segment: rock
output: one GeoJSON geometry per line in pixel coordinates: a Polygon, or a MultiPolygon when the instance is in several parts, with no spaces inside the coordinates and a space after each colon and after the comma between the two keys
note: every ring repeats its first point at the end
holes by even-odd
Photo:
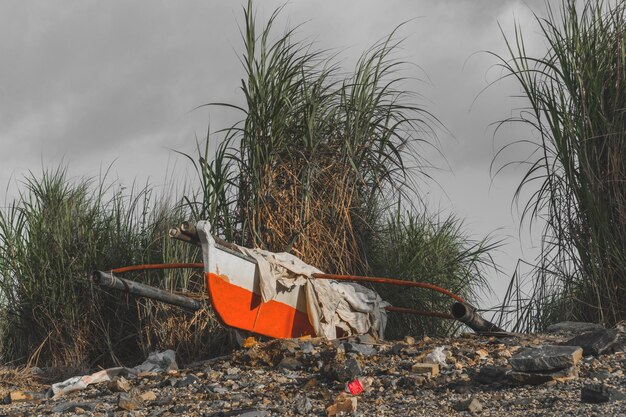
{"type": "Polygon", "coordinates": [[[530,347],[522,349],[510,358],[508,360],[515,371],[522,372],[549,372],[561,370],[569,368],[575,365],[582,357],[582,348],[574,346],[543,345],[538,347],[530,347]]]}
{"type": "Polygon", "coordinates": [[[583,350],[583,355],[586,356],[592,355],[597,356],[609,351],[619,342],[619,334],[617,329],[604,329],[585,333],[577,336],[561,344],[565,346],[580,346],[583,350]]]}
{"type": "Polygon", "coordinates": [[[120,378],[115,378],[108,383],[107,385],[109,389],[113,392],[126,392],[130,391],[130,382],[123,377],[118,377],[120,378]]]}
{"type": "Polygon", "coordinates": [[[305,415],[309,415],[312,409],[313,408],[309,398],[305,395],[301,395],[296,399],[295,404],[295,410],[298,414],[305,415]]]}
{"type": "Polygon", "coordinates": [[[300,349],[303,353],[308,354],[312,353],[314,349],[314,345],[309,341],[305,342],[300,344],[300,349]]]}
{"type": "Polygon", "coordinates": [[[242,345],[242,347],[248,349],[253,347],[257,345],[257,342],[255,338],[251,336],[243,340],[242,345]]]}
{"type": "Polygon", "coordinates": [[[587,332],[591,331],[595,331],[605,329],[602,325],[594,323],[580,322],[565,321],[548,326],[547,331],[551,333],[567,333],[578,334],[587,332]]]}
{"type": "Polygon", "coordinates": [[[221,395],[228,393],[229,391],[228,389],[222,386],[218,385],[217,385],[210,388],[212,392],[221,395]]]}
{"type": "Polygon", "coordinates": [[[38,401],[46,399],[45,393],[41,393],[29,391],[12,391],[8,395],[3,402],[7,404],[9,403],[22,402],[38,401]]]}
{"type": "Polygon", "coordinates": [[[51,413],[73,413],[78,414],[76,409],[81,409],[87,411],[94,411],[95,407],[93,404],[82,402],[68,402],[64,403],[58,404],[52,408],[51,413]]]}
{"type": "Polygon", "coordinates": [[[373,355],[377,353],[377,351],[375,347],[371,345],[362,344],[346,342],[343,345],[346,353],[356,353],[363,356],[369,356],[373,355]]]}
{"type": "Polygon", "coordinates": [[[154,391],[146,391],[148,392],[141,393],[139,396],[140,399],[144,402],[155,401],[157,398],[156,393],[155,395],[154,391]]]}
{"type": "Polygon", "coordinates": [[[620,391],[610,388],[603,384],[593,384],[582,387],[581,392],[581,401],[587,403],[604,403],[612,401],[622,401],[626,399],[626,395],[620,391]]]}
{"type": "Polygon", "coordinates": [[[408,346],[412,346],[416,344],[416,341],[414,337],[410,336],[406,336],[404,340],[404,341],[408,346]]]}
{"type": "Polygon", "coordinates": [[[336,379],[340,382],[344,383],[352,380],[362,374],[362,370],[360,365],[358,361],[354,358],[348,358],[339,368],[336,372],[336,379]]]}
{"type": "Polygon", "coordinates": [[[439,364],[423,363],[416,363],[411,366],[411,371],[418,374],[426,374],[432,377],[436,377],[439,373],[439,364]]]}
{"type": "Polygon", "coordinates": [[[292,370],[296,370],[301,368],[302,367],[302,363],[297,359],[293,357],[286,357],[282,359],[278,365],[279,368],[283,369],[292,370]]]}
{"type": "Polygon", "coordinates": [[[168,411],[173,414],[176,415],[188,415],[189,406],[182,404],[177,404],[171,407],[170,407],[168,411]]]}
{"type": "Polygon", "coordinates": [[[357,335],[356,339],[358,343],[370,345],[374,345],[378,343],[380,341],[373,336],[369,334],[367,334],[357,335]]]}
{"type": "Polygon", "coordinates": [[[195,384],[200,380],[196,375],[192,374],[188,374],[186,377],[181,379],[177,381],[174,385],[177,388],[182,388],[195,384]]]}
{"type": "Polygon", "coordinates": [[[132,397],[126,393],[120,393],[118,399],[118,406],[122,409],[129,411],[134,411],[143,408],[143,404],[137,399],[132,397]]]}
{"type": "Polygon", "coordinates": [[[476,349],[475,355],[478,360],[481,360],[486,358],[489,356],[489,352],[487,350],[483,349],[478,349],[477,351],[476,349]]]}
{"type": "Polygon", "coordinates": [[[573,365],[572,367],[555,371],[539,372],[531,372],[511,371],[508,375],[511,380],[519,384],[530,385],[537,385],[552,381],[564,381],[573,379],[577,377],[577,369],[573,365]]]}
{"type": "Polygon", "coordinates": [[[471,413],[478,413],[482,411],[482,405],[477,398],[472,397],[464,401],[461,401],[455,404],[454,409],[458,411],[468,411],[471,413]]]}
{"type": "Polygon", "coordinates": [[[335,400],[334,404],[330,405],[326,410],[327,416],[329,417],[337,415],[342,413],[346,413],[350,414],[355,412],[357,408],[357,397],[348,397],[345,393],[341,393],[335,400]]]}
{"type": "Polygon", "coordinates": [[[249,410],[239,414],[233,414],[229,413],[228,415],[232,415],[238,417],[264,417],[269,416],[270,412],[263,410],[259,410],[255,409],[253,410],[249,410]]]}
{"type": "Polygon", "coordinates": [[[482,367],[474,379],[475,380],[480,383],[485,384],[501,383],[506,377],[507,373],[507,368],[499,367],[491,365],[486,366],[482,367]]]}

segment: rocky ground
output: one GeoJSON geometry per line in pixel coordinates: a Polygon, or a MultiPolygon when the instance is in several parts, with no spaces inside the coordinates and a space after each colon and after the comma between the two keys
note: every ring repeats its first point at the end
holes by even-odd
{"type": "Polygon", "coordinates": [[[330,342],[320,339],[276,340],[261,344],[249,338],[243,347],[231,355],[163,372],[122,372],[110,381],[90,385],[85,389],[52,398],[52,390],[26,382],[2,384],[6,396],[0,408],[0,415],[15,416],[58,415],[129,416],[238,416],[242,417],[307,415],[414,416],[448,416],[452,415],[517,416],[555,415],[595,416],[626,415],[626,386],[624,340],[623,328],[607,330],[594,326],[567,324],[553,328],[554,333],[538,335],[487,335],[465,334],[455,338],[408,338],[399,342],[377,342],[366,337],[354,338],[330,342]]]}

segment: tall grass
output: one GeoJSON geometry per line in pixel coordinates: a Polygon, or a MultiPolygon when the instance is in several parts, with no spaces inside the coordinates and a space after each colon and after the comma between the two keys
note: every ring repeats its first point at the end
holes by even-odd
{"type": "MultiPolygon", "coordinates": [[[[626,317],[626,163],[626,1],[564,0],[556,11],[548,2],[547,18],[536,18],[549,50],[545,56],[535,57],[527,53],[521,28],[516,27],[514,39],[506,39],[511,59],[501,58],[504,69],[518,81],[530,106],[510,121],[528,123],[538,134],[537,151],[518,190],[532,188],[532,196],[525,207],[524,215],[545,220],[541,258],[536,266],[530,302],[523,306],[525,327],[532,330],[540,329],[551,321],[569,319],[598,322],[609,325],[626,317]]],[[[513,291],[509,294],[514,298],[519,296],[513,291]]]]}
{"type": "MultiPolygon", "coordinates": [[[[372,271],[378,276],[395,277],[407,280],[432,282],[449,290],[471,303],[477,302],[480,298],[479,291],[489,288],[486,273],[498,271],[498,267],[489,253],[501,243],[488,237],[480,240],[471,239],[463,229],[463,222],[452,216],[431,216],[424,214],[407,213],[403,215],[397,213],[389,217],[383,228],[375,235],[372,253],[372,271]]],[[[417,290],[407,291],[406,288],[378,285],[376,289],[386,301],[399,306],[410,306],[422,310],[448,312],[451,302],[450,298],[434,291],[417,290]]],[[[422,318],[410,315],[393,313],[390,317],[386,336],[392,338],[401,338],[408,334],[449,334],[455,327],[456,323],[434,318],[422,318]]]]}
{"type": "MultiPolygon", "coordinates": [[[[414,280],[426,279],[470,295],[475,288],[486,283],[481,265],[487,263],[487,252],[494,246],[485,241],[471,245],[460,230],[461,224],[451,218],[440,223],[425,214],[418,214],[418,184],[428,177],[428,162],[422,157],[424,148],[433,146],[439,121],[424,108],[415,103],[416,94],[403,89],[407,64],[397,58],[397,50],[402,41],[395,30],[363,53],[352,71],[341,69],[334,55],[298,38],[297,30],[289,30],[277,38],[273,34],[280,9],[273,13],[263,27],[259,30],[250,1],[244,13],[241,93],[244,105],[240,107],[226,103],[210,103],[240,111],[244,118],[235,125],[208,136],[204,147],[198,146],[198,157],[187,156],[196,168],[203,190],[197,198],[187,198],[197,218],[208,218],[214,226],[215,232],[244,245],[291,252],[326,272],[359,274],[377,272],[384,275],[414,280]],[[223,134],[213,158],[209,151],[209,141],[223,134]],[[386,223],[397,208],[410,214],[386,223]]],[[[420,295],[399,297],[396,293],[381,290],[394,301],[409,307],[422,304],[425,299],[433,307],[447,310],[450,306],[438,298],[420,295]]],[[[394,335],[427,329],[445,332],[447,327],[408,320],[395,325],[394,335]]]]}
{"type": "Polygon", "coordinates": [[[219,144],[216,157],[212,161],[200,151],[197,167],[205,192],[198,213],[210,218],[220,232],[240,243],[276,251],[290,251],[323,269],[335,272],[364,272],[368,267],[363,241],[371,222],[378,218],[378,210],[401,193],[408,193],[412,188],[404,186],[413,179],[408,166],[414,167],[412,174],[416,174],[421,166],[417,144],[428,141],[435,119],[424,109],[413,104],[410,93],[397,89],[403,79],[398,72],[404,63],[393,58],[399,42],[394,32],[364,53],[351,74],[343,75],[331,54],[317,49],[312,44],[298,40],[294,29],[274,40],[273,29],[279,10],[274,13],[259,32],[250,2],[244,11],[243,52],[241,59],[245,72],[240,89],[246,106],[212,103],[236,108],[245,115],[242,121],[224,131],[225,140],[219,144]]]}
{"type": "MultiPolygon", "coordinates": [[[[31,173],[20,186],[21,194],[6,210],[0,212],[0,308],[2,315],[0,322],[0,338],[1,360],[36,363],[55,366],[87,366],[95,364],[130,363],[141,359],[149,350],[159,344],[164,345],[166,328],[162,325],[157,335],[155,320],[163,319],[162,309],[116,292],[108,292],[92,287],[87,278],[91,270],[99,269],[105,270],[124,265],[167,261],[175,259],[181,261],[198,259],[198,254],[185,247],[174,246],[166,239],[168,227],[186,214],[157,200],[149,187],[128,190],[107,182],[105,177],[98,179],[69,179],[64,168],[45,170],[39,177],[31,173]]],[[[189,272],[179,271],[156,274],[139,274],[132,278],[171,290],[186,290],[192,277],[189,272]]],[[[215,321],[207,320],[207,326],[215,325],[215,321]]]]}

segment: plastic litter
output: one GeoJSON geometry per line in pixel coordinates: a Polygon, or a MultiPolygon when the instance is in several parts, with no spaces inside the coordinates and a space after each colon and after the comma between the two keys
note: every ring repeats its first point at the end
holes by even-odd
{"type": "Polygon", "coordinates": [[[90,375],[76,376],[52,385],[52,390],[55,398],[72,392],[83,390],[92,384],[111,381],[114,377],[121,375],[135,375],[145,372],[153,372],[160,373],[172,370],[177,370],[178,368],[175,358],[175,352],[171,350],[167,350],[163,352],[155,352],[149,355],[147,359],[140,365],[133,368],[117,367],[107,369],[99,371],[90,375]]]}
{"type": "Polygon", "coordinates": [[[371,386],[373,382],[373,378],[369,377],[360,377],[346,383],[345,392],[350,394],[356,396],[362,393],[366,390],[371,386]]]}
{"type": "Polygon", "coordinates": [[[441,366],[446,366],[447,364],[446,359],[446,355],[445,350],[446,346],[437,347],[424,358],[423,363],[439,364],[441,366]]]}

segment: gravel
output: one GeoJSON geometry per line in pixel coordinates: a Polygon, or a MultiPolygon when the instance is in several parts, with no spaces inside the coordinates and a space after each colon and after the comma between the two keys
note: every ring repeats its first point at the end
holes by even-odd
{"type": "Polygon", "coordinates": [[[328,414],[366,416],[436,416],[465,415],[524,417],[549,415],[606,416],[626,414],[626,376],[623,370],[626,363],[626,356],[620,348],[609,354],[584,357],[574,365],[576,376],[570,379],[554,379],[538,385],[521,385],[510,378],[511,368],[509,359],[522,349],[547,345],[556,345],[571,338],[572,334],[519,335],[501,338],[481,336],[472,333],[453,338],[408,337],[405,341],[365,343],[357,338],[331,342],[322,339],[278,340],[256,343],[252,347],[235,351],[232,355],[194,364],[184,369],[162,373],[145,373],[118,383],[96,384],[56,399],[42,394],[19,396],[19,392],[38,391],[26,382],[20,386],[3,386],[6,405],[0,405],[0,415],[15,416],[37,415],[132,416],[294,416],[303,415],[324,416],[328,414]],[[442,347],[445,354],[445,365],[429,367],[421,365],[428,354],[442,347]],[[364,388],[361,394],[353,396],[346,392],[346,382],[358,377],[364,388]],[[588,403],[592,394],[604,403],[588,403]],[[26,398],[18,403],[10,399],[26,398]]]}

